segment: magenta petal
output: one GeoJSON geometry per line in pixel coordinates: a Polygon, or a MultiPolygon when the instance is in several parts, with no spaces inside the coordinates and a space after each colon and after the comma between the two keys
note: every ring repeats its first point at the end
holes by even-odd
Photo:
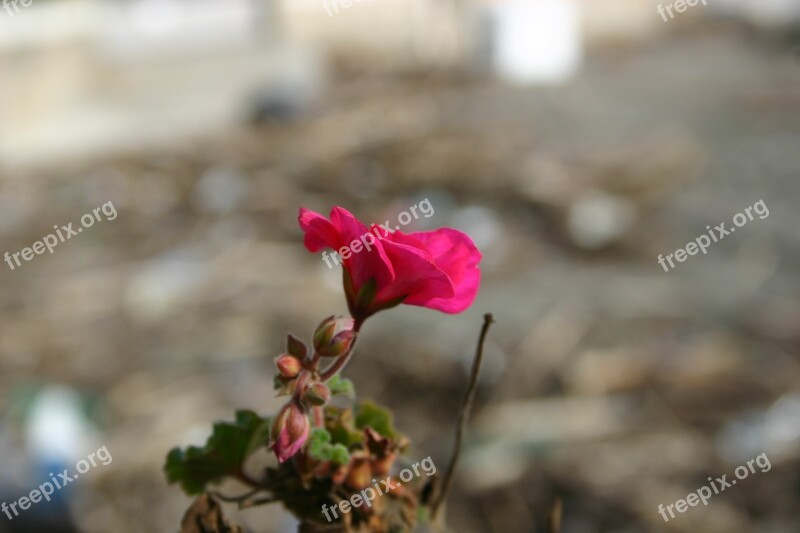
{"type": "Polygon", "coordinates": [[[416,300],[426,301],[433,298],[451,298],[455,293],[453,284],[447,275],[435,263],[433,257],[417,239],[397,231],[389,236],[383,242],[387,257],[390,259],[397,272],[402,272],[402,276],[398,276],[391,285],[380,287],[373,306],[377,308],[400,297],[406,297],[404,303],[416,300]]]}
{"type": "Polygon", "coordinates": [[[307,416],[299,406],[293,401],[284,406],[274,420],[272,430],[273,442],[271,447],[280,463],[285,461],[297,453],[302,447],[308,438],[310,425],[307,416]]]}
{"type": "Polygon", "coordinates": [[[272,449],[281,464],[293,455],[289,451],[291,447],[291,443],[288,435],[288,431],[284,428],[280,432],[278,437],[272,445],[272,449]]]}
{"type": "Polygon", "coordinates": [[[338,253],[344,246],[351,247],[354,241],[359,241],[360,252],[352,253],[347,259],[342,258],[343,266],[350,276],[356,292],[365,284],[374,278],[379,286],[389,285],[396,275],[391,263],[386,256],[379,239],[369,237],[370,230],[349,212],[341,207],[334,207],[331,211],[330,220],[315,212],[301,208],[297,219],[304,234],[304,244],[309,251],[316,252],[328,247],[338,253]],[[368,251],[364,244],[365,242],[371,247],[368,251]]]}
{"type": "MultiPolygon", "coordinates": [[[[375,238],[370,250],[363,248],[358,253],[352,253],[349,258],[343,260],[345,267],[349,270],[356,293],[365,284],[374,278],[379,288],[389,284],[395,279],[395,270],[385,251],[381,241],[375,238]]],[[[350,246],[356,241],[360,241],[363,247],[363,241],[370,242],[369,236],[362,241],[362,237],[370,233],[369,228],[359,221],[348,211],[340,207],[335,207],[331,212],[331,220],[342,239],[342,246],[350,246]]]]}
{"type": "Polygon", "coordinates": [[[280,448],[274,448],[279,462],[282,463],[293,456],[301,450],[307,439],[310,431],[307,423],[302,431],[301,435],[295,440],[290,442],[290,438],[288,436],[289,431],[287,431],[287,439],[280,448]]]}
{"type": "Polygon", "coordinates": [[[437,266],[446,273],[452,282],[455,290],[452,297],[435,296],[430,298],[420,295],[408,299],[404,303],[426,307],[449,313],[459,313],[469,307],[473,302],[477,294],[481,277],[478,265],[482,257],[479,251],[470,238],[464,233],[451,228],[443,228],[435,231],[414,233],[410,235],[420,241],[431,254],[437,266]]]}
{"type": "Polygon", "coordinates": [[[330,220],[315,212],[301,208],[298,219],[305,236],[305,247],[314,253],[329,246],[336,252],[342,249],[349,258],[341,260],[345,273],[348,304],[356,319],[361,319],[402,298],[402,303],[430,308],[449,313],[460,313],[472,304],[478,292],[481,276],[478,265],[481,259],[481,254],[467,235],[454,229],[445,228],[434,231],[406,234],[398,231],[387,234],[376,227],[368,228],[345,209],[335,206],[331,211],[330,220]],[[364,302],[354,303],[359,290],[374,279],[377,293],[371,303],[364,302]],[[350,253],[345,252],[342,247],[349,247],[350,253]]]}
{"type": "Polygon", "coordinates": [[[338,231],[330,221],[318,213],[304,208],[300,208],[298,219],[301,228],[304,233],[304,246],[311,252],[317,252],[327,247],[337,249],[342,246],[342,240],[338,231]]]}

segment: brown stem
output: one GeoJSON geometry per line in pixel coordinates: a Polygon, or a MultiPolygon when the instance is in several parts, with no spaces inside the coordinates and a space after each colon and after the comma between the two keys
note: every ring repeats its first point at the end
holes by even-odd
{"type": "MultiPolygon", "coordinates": [[[[350,358],[353,352],[352,348],[348,352],[348,353],[340,357],[328,368],[322,373],[320,377],[323,382],[327,381],[335,375],[346,365],[350,358]]],[[[353,347],[355,343],[354,340],[353,347]]]]}
{"type": "Polygon", "coordinates": [[[303,367],[313,372],[316,372],[321,357],[320,354],[315,351],[314,350],[313,354],[308,355],[303,362],[303,367]]]}
{"type": "Polygon", "coordinates": [[[456,427],[454,450],[440,489],[431,506],[431,512],[432,522],[436,519],[441,506],[446,499],[450,489],[455,469],[459,458],[469,416],[474,399],[478,377],[482,361],[485,338],[493,321],[492,313],[486,313],[484,317],[484,322],[481,330],[471,371],[469,383],[462,403],[456,427]]]}
{"type": "Polygon", "coordinates": [[[293,399],[298,402],[300,401],[303,392],[305,387],[305,384],[308,380],[311,374],[308,370],[303,370],[298,377],[294,387],[293,399]]]}
{"type": "Polygon", "coordinates": [[[251,478],[240,468],[235,474],[235,478],[241,482],[255,489],[262,490],[263,488],[261,483],[251,478]]]}
{"type": "Polygon", "coordinates": [[[563,512],[563,500],[558,496],[549,515],[549,533],[559,533],[561,529],[561,525],[563,512]]]}
{"type": "Polygon", "coordinates": [[[259,492],[263,491],[265,489],[258,487],[242,495],[238,496],[228,496],[218,492],[210,492],[214,497],[222,501],[229,503],[239,503],[250,498],[259,492]]]}
{"type": "Polygon", "coordinates": [[[353,533],[354,530],[343,524],[329,524],[325,525],[310,521],[302,521],[298,527],[298,533],[353,533]]]}
{"type": "Polygon", "coordinates": [[[239,509],[246,509],[257,506],[263,505],[280,501],[279,499],[272,497],[264,497],[256,499],[248,500],[239,502],[239,509]]]}

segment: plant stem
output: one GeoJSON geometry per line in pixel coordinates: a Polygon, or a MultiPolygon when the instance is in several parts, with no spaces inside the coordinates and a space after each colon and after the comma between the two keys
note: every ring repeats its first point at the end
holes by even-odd
{"type": "MultiPolygon", "coordinates": [[[[323,382],[326,382],[339,372],[348,362],[353,352],[352,347],[347,354],[340,357],[327,369],[322,373],[320,377],[323,382]]],[[[353,347],[355,343],[354,340],[353,347]]]]}
{"type": "Polygon", "coordinates": [[[265,489],[259,487],[253,489],[245,494],[238,496],[227,496],[218,492],[210,492],[214,497],[224,502],[231,503],[239,503],[244,501],[265,489]]]}
{"type": "Polygon", "coordinates": [[[312,411],[314,418],[314,425],[318,427],[324,427],[324,414],[323,410],[321,406],[315,406],[312,411]]]}
{"type": "Polygon", "coordinates": [[[461,407],[456,428],[454,451],[446,472],[441,488],[431,504],[431,517],[434,522],[442,504],[446,499],[451,486],[453,475],[459,458],[466,427],[473,402],[479,373],[482,361],[485,338],[493,321],[492,313],[486,313],[484,317],[484,321],[476,348],[469,383],[461,407]]]}
{"type": "Polygon", "coordinates": [[[263,488],[260,482],[256,481],[251,478],[240,468],[235,474],[235,478],[245,484],[255,489],[262,490],[263,488]]]}
{"type": "Polygon", "coordinates": [[[312,356],[308,359],[307,360],[307,364],[303,366],[309,370],[316,371],[321,356],[315,351],[312,356]]]}

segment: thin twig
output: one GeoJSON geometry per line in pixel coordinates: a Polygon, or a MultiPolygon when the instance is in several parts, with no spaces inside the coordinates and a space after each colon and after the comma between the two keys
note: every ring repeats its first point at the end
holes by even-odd
{"type": "Polygon", "coordinates": [[[339,372],[349,361],[353,353],[352,347],[345,355],[341,356],[331,365],[327,369],[321,373],[320,377],[321,381],[326,382],[339,372]]]}
{"type": "Polygon", "coordinates": [[[221,493],[213,491],[211,493],[214,497],[222,501],[229,503],[239,503],[250,498],[259,492],[263,491],[264,489],[259,487],[239,496],[227,496],[221,493]]]}
{"type": "Polygon", "coordinates": [[[257,490],[263,488],[260,482],[253,479],[246,474],[242,468],[239,468],[237,472],[234,474],[234,478],[245,484],[257,490]]]}
{"type": "Polygon", "coordinates": [[[431,513],[432,521],[435,521],[442,504],[446,499],[451,486],[453,475],[459,458],[469,416],[474,399],[478,377],[483,357],[484,342],[490,327],[493,322],[493,315],[487,312],[484,316],[484,321],[476,349],[469,382],[461,407],[457,423],[456,430],[454,450],[440,489],[431,506],[431,513]]]}
{"type": "Polygon", "coordinates": [[[561,526],[563,511],[563,500],[559,495],[556,499],[549,515],[549,533],[559,533],[561,530],[561,526]]]}
{"type": "Polygon", "coordinates": [[[314,421],[314,426],[316,427],[325,428],[325,419],[324,408],[321,406],[315,406],[312,410],[313,417],[314,421]]]}
{"type": "Polygon", "coordinates": [[[273,503],[280,501],[278,498],[272,497],[264,497],[256,499],[248,500],[239,502],[239,509],[246,509],[257,506],[273,503]]]}

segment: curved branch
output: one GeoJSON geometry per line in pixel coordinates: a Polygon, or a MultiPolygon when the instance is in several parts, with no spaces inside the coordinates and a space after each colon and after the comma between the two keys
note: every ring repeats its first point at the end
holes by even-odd
{"type": "Polygon", "coordinates": [[[484,317],[484,322],[480,334],[473,363],[469,383],[461,407],[456,428],[455,442],[453,454],[445,474],[441,488],[431,504],[431,513],[432,521],[435,521],[442,504],[446,499],[450,489],[455,469],[459,458],[466,427],[473,402],[479,373],[483,357],[484,342],[490,327],[494,320],[491,313],[486,313],[484,317]]]}
{"type": "Polygon", "coordinates": [[[240,503],[245,500],[264,490],[263,488],[259,487],[239,496],[227,496],[221,493],[214,491],[210,492],[214,497],[224,502],[229,503],[240,503]]]}

